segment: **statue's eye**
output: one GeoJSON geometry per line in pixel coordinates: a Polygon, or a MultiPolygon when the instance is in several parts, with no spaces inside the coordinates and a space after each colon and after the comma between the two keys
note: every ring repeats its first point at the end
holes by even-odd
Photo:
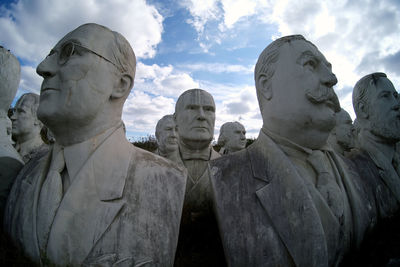
{"type": "Polygon", "coordinates": [[[309,60],[307,60],[304,64],[304,66],[306,66],[312,69],[315,69],[317,66],[317,62],[315,60],[311,59],[309,60]]]}
{"type": "Polygon", "coordinates": [[[61,49],[59,56],[59,64],[65,64],[74,53],[75,47],[73,43],[71,42],[64,44],[61,49]]]}

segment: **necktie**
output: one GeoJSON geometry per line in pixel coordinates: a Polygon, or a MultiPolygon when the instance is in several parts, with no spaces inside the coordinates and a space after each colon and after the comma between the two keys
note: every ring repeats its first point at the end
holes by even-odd
{"type": "Polygon", "coordinates": [[[326,161],[326,158],[323,152],[319,150],[313,150],[312,154],[307,158],[308,162],[312,165],[317,174],[317,178],[316,187],[319,191],[322,196],[326,201],[333,213],[338,219],[340,223],[343,217],[344,209],[344,202],[342,194],[340,189],[337,183],[334,178],[329,171],[329,167],[326,161]]]}
{"type": "Polygon", "coordinates": [[[55,216],[63,195],[63,184],[61,174],[65,166],[65,162],[63,152],[63,148],[59,149],[53,149],[52,161],[47,175],[41,189],[39,198],[38,207],[37,229],[37,233],[39,241],[40,248],[44,251],[46,246],[52,223],[55,216]]]}

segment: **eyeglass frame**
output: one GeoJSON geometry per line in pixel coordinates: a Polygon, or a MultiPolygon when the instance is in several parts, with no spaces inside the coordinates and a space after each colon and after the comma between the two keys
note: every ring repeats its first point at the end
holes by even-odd
{"type": "Polygon", "coordinates": [[[61,47],[60,51],[52,50],[48,56],[50,56],[54,53],[51,52],[55,52],[59,54],[57,61],[59,65],[63,65],[67,63],[75,49],[75,45],[76,46],[80,47],[94,54],[108,62],[115,66],[119,71],[124,72],[123,68],[120,66],[119,66],[110,60],[96,52],[89,48],[81,44],[77,43],[73,41],[66,41],[61,47]],[[68,45],[71,44],[73,45],[73,49],[72,49],[70,54],[65,62],[60,63],[60,58],[61,52],[66,45],[68,45]]]}

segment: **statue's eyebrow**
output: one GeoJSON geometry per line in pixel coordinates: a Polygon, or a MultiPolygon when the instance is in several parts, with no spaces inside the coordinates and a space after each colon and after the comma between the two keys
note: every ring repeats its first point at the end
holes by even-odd
{"type": "Polygon", "coordinates": [[[305,63],[307,59],[313,59],[317,61],[317,62],[321,62],[325,63],[326,66],[331,69],[333,65],[324,58],[314,54],[314,53],[309,50],[305,50],[307,51],[303,51],[301,55],[300,55],[296,61],[297,64],[301,64],[301,65],[305,63]]]}
{"type": "Polygon", "coordinates": [[[303,51],[296,61],[296,63],[301,64],[303,64],[306,60],[310,59],[314,59],[318,61],[320,61],[320,58],[319,58],[312,52],[308,50],[304,51],[303,51]]]}

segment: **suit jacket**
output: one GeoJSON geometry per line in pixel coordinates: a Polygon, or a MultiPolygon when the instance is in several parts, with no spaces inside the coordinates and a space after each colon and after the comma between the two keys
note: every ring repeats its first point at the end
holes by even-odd
{"type": "MultiPolygon", "coordinates": [[[[216,213],[228,266],[328,266],[328,249],[325,235],[318,211],[303,180],[299,175],[294,165],[278,146],[264,133],[260,132],[258,139],[246,149],[220,158],[210,162],[212,175],[211,182],[214,196],[216,213]]],[[[370,223],[370,214],[362,205],[361,197],[358,187],[352,183],[348,176],[341,173],[343,182],[351,208],[354,228],[352,234],[354,244],[359,244],[370,223]]],[[[340,158],[335,156],[334,161],[338,164],[345,165],[340,158]]],[[[330,227],[339,227],[333,223],[330,227]]]]}
{"type": "Polygon", "coordinates": [[[40,190],[49,168],[51,156],[48,154],[30,161],[20,173],[13,187],[8,200],[5,216],[5,229],[17,245],[22,248],[31,259],[44,265],[54,263],[58,265],[111,266],[172,266],[177,242],[185,190],[186,178],[183,172],[174,164],[158,156],[135,147],[126,140],[123,130],[119,128],[108,137],[94,152],[79,171],[63,197],[53,221],[45,251],[40,251],[38,242],[37,229],[38,201],[40,190]]]}

